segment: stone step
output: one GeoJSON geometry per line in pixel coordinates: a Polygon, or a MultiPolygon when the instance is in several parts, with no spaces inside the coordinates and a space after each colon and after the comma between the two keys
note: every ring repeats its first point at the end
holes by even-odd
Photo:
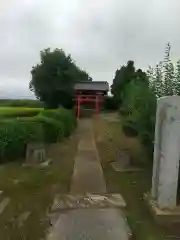
{"type": "Polygon", "coordinates": [[[52,205],[51,211],[53,212],[63,210],[79,209],[98,208],[122,208],[126,207],[126,204],[123,198],[120,194],[110,194],[106,193],[108,194],[60,194],[56,196],[52,205]]]}
{"type": "Polygon", "coordinates": [[[47,236],[46,240],[58,240],[60,239],[77,240],[127,240],[132,239],[132,234],[127,223],[127,221],[121,209],[114,209],[108,208],[110,209],[79,209],[68,211],[63,212],[59,214],[59,216],[56,221],[52,226],[47,236]]]}

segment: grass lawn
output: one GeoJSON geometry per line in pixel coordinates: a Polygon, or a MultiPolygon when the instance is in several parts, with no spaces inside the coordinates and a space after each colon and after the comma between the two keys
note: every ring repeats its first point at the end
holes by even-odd
{"type": "Polygon", "coordinates": [[[47,216],[48,210],[54,198],[57,193],[67,193],[69,189],[73,167],[74,159],[77,148],[77,134],[74,134],[69,140],[65,140],[61,143],[52,145],[49,149],[48,153],[48,157],[52,159],[52,165],[44,168],[33,167],[35,168],[27,167],[22,167],[16,163],[12,164],[7,164],[0,166],[0,190],[3,190],[3,194],[0,197],[0,201],[4,197],[10,197],[10,203],[0,216],[0,239],[4,240],[9,239],[18,240],[22,239],[31,240],[38,240],[43,238],[50,225],[49,220],[47,216]],[[27,213],[30,215],[24,223],[21,217],[20,217],[22,213],[27,213]]]}
{"type": "MultiPolygon", "coordinates": [[[[110,164],[111,161],[115,160],[117,150],[124,148],[128,148],[132,156],[133,160],[142,166],[144,162],[149,161],[148,157],[145,150],[137,138],[127,138],[122,132],[120,120],[115,122],[109,121],[105,118],[98,119],[94,119],[93,123],[96,142],[99,153],[102,163],[107,184],[108,191],[113,193],[120,192],[124,198],[127,204],[127,216],[130,227],[134,235],[134,239],[143,240],[157,240],[174,239],[178,238],[168,237],[167,239],[167,231],[165,237],[165,228],[156,225],[150,214],[148,209],[143,199],[143,194],[151,189],[151,184],[151,167],[146,168],[142,171],[131,173],[121,173],[115,172],[112,168],[110,164]]],[[[169,233],[168,235],[173,235],[169,233]]]]}

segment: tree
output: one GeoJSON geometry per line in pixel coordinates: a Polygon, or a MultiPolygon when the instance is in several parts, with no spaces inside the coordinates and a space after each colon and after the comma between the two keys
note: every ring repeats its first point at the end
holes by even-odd
{"type": "Polygon", "coordinates": [[[163,95],[163,88],[164,90],[163,79],[162,66],[162,62],[160,62],[160,63],[156,65],[155,74],[154,89],[154,91],[157,97],[162,97],[163,95]]]}
{"type": "Polygon", "coordinates": [[[148,79],[148,78],[147,74],[140,69],[139,69],[137,70],[136,70],[134,75],[134,79],[131,79],[131,81],[134,80],[138,83],[141,82],[147,85],[149,84],[148,79]]]}
{"type": "Polygon", "coordinates": [[[135,70],[134,63],[133,61],[128,61],[126,66],[122,66],[120,69],[116,70],[115,76],[113,80],[113,83],[111,87],[111,91],[114,97],[116,104],[120,105],[123,101],[126,93],[126,87],[133,81],[137,82],[135,83],[142,82],[146,84],[146,85],[150,84],[148,82],[148,78],[145,72],[144,73],[141,69],[135,70]]]}
{"type": "Polygon", "coordinates": [[[156,109],[156,98],[155,94],[150,88],[146,81],[142,81],[132,80],[126,87],[124,98],[122,105],[122,107],[125,113],[126,113],[123,122],[123,124],[127,130],[127,127],[130,131],[138,133],[141,139],[148,149],[151,152],[153,148],[154,132],[155,119],[156,109]]]}
{"type": "Polygon", "coordinates": [[[155,87],[156,89],[155,82],[155,71],[154,70],[150,65],[147,71],[147,75],[149,84],[149,88],[154,92],[155,92],[155,87]]]}
{"type": "Polygon", "coordinates": [[[178,60],[176,64],[175,77],[175,90],[174,91],[176,95],[180,95],[180,60],[178,60]]]}
{"type": "Polygon", "coordinates": [[[126,66],[122,66],[121,68],[116,70],[115,76],[113,80],[113,83],[111,87],[111,92],[113,95],[115,100],[119,105],[122,101],[123,97],[123,93],[126,86],[131,80],[132,79],[133,79],[135,72],[134,62],[129,60],[126,66]]]}
{"type": "Polygon", "coordinates": [[[56,49],[52,51],[48,48],[40,52],[40,56],[41,62],[35,66],[32,67],[31,73],[32,77],[30,83],[30,90],[34,92],[36,97],[40,100],[44,102],[47,106],[53,108],[57,108],[60,104],[67,108],[72,106],[72,99],[74,92],[74,84],[78,81],[88,81],[92,80],[87,73],[79,68],[72,59],[70,55],[66,55],[62,49],[56,49]]]}
{"type": "Polygon", "coordinates": [[[173,83],[174,77],[174,68],[172,63],[170,59],[170,56],[171,46],[169,42],[166,47],[164,59],[164,95],[168,96],[173,95],[173,87],[174,89],[173,85],[174,81],[173,83]]]}
{"type": "Polygon", "coordinates": [[[164,60],[158,64],[157,64],[155,70],[151,67],[150,67],[147,72],[149,79],[149,85],[152,90],[153,90],[157,97],[168,96],[170,96],[176,94],[180,94],[180,62],[178,63],[177,61],[176,70],[175,72],[174,67],[174,66],[170,58],[171,45],[168,43],[165,50],[164,60]]]}

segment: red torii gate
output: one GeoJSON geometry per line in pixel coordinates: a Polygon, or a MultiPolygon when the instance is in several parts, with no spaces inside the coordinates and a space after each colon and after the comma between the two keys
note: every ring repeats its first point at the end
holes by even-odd
{"type": "Polygon", "coordinates": [[[80,115],[81,103],[94,103],[95,105],[95,112],[98,116],[100,109],[100,107],[103,102],[104,98],[104,96],[98,95],[100,96],[96,95],[98,96],[90,95],[78,95],[76,96],[77,106],[77,118],[80,118],[80,115]]]}
{"type": "Polygon", "coordinates": [[[107,82],[93,81],[90,81],[86,82],[80,82],[76,84],[75,89],[76,95],[77,113],[77,118],[80,118],[81,104],[84,103],[94,103],[95,109],[95,113],[98,115],[100,111],[100,107],[101,107],[104,100],[104,97],[107,93],[109,89],[109,86],[107,82]]]}

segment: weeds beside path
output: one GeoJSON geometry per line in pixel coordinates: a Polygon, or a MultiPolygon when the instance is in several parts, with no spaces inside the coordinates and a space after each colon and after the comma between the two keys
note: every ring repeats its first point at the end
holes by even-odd
{"type": "Polygon", "coordinates": [[[107,121],[107,118],[101,118],[97,119],[94,119],[93,123],[96,142],[99,153],[102,163],[107,185],[108,192],[120,192],[125,199],[127,206],[127,216],[130,227],[136,239],[141,240],[162,240],[166,239],[163,235],[163,233],[160,228],[156,225],[149,212],[143,200],[143,193],[149,191],[151,186],[151,172],[147,168],[142,171],[138,172],[130,173],[121,173],[115,172],[112,168],[110,164],[111,161],[115,160],[116,156],[117,149],[127,148],[129,149],[134,161],[136,161],[142,165],[147,159],[146,151],[145,151],[140,143],[137,138],[127,138],[123,133],[121,127],[121,123],[116,121],[107,121]]]}
{"type": "MultiPolygon", "coordinates": [[[[0,166],[0,190],[2,190],[4,196],[10,197],[10,203],[0,216],[0,238],[4,240],[8,239],[17,240],[25,239],[28,240],[37,240],[42,238],[45,236],[45,232],[48,228],[50,223],[47,217],[48,209],[57,193],[67,193],[69,189],[73,167],[74,157],[76,153],[77,143],[77,134],[73,134],[72,138],[67,139],[60,143],[52,145],[49,149],[48,157],[52,159],[52,165],[44,168],[38,168],[22,167],[17,164],[7,164],[0,166]],[[28,215],[27,220],[23,222],[23,213],[28,215]]],[[[0,200],[4,197],[0,196],[0,200]]]]}

